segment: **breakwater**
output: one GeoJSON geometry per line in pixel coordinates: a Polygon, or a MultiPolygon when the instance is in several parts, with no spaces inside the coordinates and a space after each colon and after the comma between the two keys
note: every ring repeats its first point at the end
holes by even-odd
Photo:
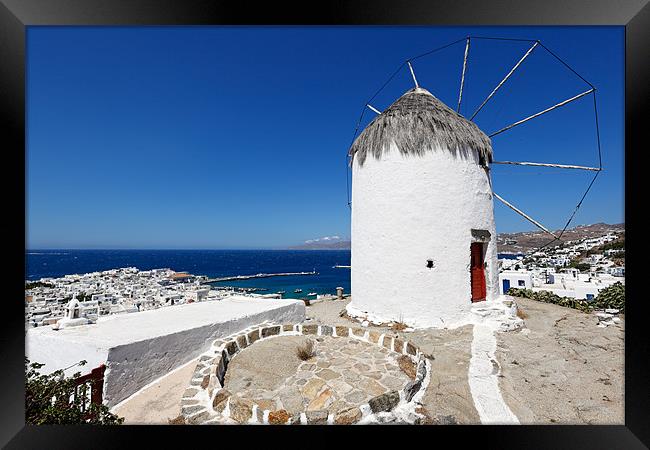
{"type": "Polygon", "coordinates": [[[205,283],[221,282],[226,281],[242,280],[262,278],[266,278],[284,276],[302,276],[315,275],[319,274],[315,271],[308,272],[297,272],[275,273],[262,273],[251,275],[242,275],[225,277],[209,278],[205,280],[205,283]]]}

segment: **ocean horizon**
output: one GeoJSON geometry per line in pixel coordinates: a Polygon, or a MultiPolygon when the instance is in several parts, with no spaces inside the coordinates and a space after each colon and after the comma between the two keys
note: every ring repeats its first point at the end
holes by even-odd
{"type": "MultiPolygon", "coordinates": [[[[259,293],[273,293],[284,290],[286,298],[301,298],[312,292],[320,294],[334,294],[340,285],[346,293],[350,293],[350,270],[346,268],[335,268],[334,265],[350,265],[350,249],[328,249],[319,250],[303,249],[208,249],[204,250],[194,249],[28,249],[26,253],[26,266],[25,279],[31,281],[43,278],[58,278],[66,275],[87,273],[136,266],[140,271],[166,267],[179,272],[188,272],[195,275],[204,275],[211,278],[266,273],[307,272],[315,270],[317,275],[285,276],[222,282],[212,285],[264,289],[259,293]],[[295,289],[302,289],[301,293],[295,293],[295,289]]],[[[498,254],[499,258],[515,258],[510,254],[498,254]]]]}

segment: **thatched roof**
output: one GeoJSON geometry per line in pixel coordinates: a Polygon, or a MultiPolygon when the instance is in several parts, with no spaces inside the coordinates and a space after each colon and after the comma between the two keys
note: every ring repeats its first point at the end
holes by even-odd
{"type": "Polygon", "coordinates": [[[485,162],[491,162],[492,158],[491,140],[472,122],[466,119],[443,103],[425,89],[415,88],[408,91],[369,124],[352,144],[349,154],[357,159],[361,166],[369,153],[379,160],[383,151],[387,151],[393,141],[401,153],[409,155],[419,155],[438,148],[447,149],[457,154],[475,150],[485,162]]]}

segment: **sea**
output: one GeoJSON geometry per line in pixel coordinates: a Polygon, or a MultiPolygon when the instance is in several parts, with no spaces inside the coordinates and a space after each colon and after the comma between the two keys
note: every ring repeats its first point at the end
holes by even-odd
{"type": "Polygon", "coordinates": [[[260,294],[285,291],[284,298],[305,298],[309,293],[326,294],[335,294],[338,286],[344,287],[344,293],[350,293],[350,268],[333,268],[337,265],[350,265],[350,250],[344,250],[28,250],[26,254],[26,280],[35,280],[48,277],[61,277],[68,274],[79,274],[128,267],[136,267],[141,270],[148,270],[156,268],[169,268],[179,272],[183,271],[196,275],[204,275],[211,278],[264,273],[308,272],[316,270],[317,275],[284,276],[213,283],[214,286],[227,286],[264,289],[260,294]],[[295,293],[295,289],[302,289],[301,293],[295,293]]]}
{"type": "MultiPolygon", "coordinates": [[[[211,278],[265,273],[307,272],[316,270],[317,275],[286,276],[221,282],[212,285],[263,289],[257,293],[273,293],[285,290],[284,298],[305,298],[308,293],[327,294],[336,294],[336,287],[343,286],[345,294],[350,292],[350,268],[335,268],[336,265],[350,265],[350,250],[28,250],[26,254],[26,280],[34,280],[50,277],[61,277],[68,274],[79,274],[128,267],[136,267],[141,270],[148,270],[156,268],[169,268],[179,272],[184,271],[196,275],[204,275],[211,278]],[[302,292],[294,293],[299,288],[302,292]]],[[[511,258],[515,255],[499,254],[499,258],[511,258]]]]}

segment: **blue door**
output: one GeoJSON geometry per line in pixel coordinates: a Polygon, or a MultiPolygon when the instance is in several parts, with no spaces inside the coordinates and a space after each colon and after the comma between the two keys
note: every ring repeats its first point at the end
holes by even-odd
{"type": "Polygon", "coordinates": [[[506,279],[504,279],[502,280],[503,284],[503,292],[505,295],[510,288],[510,280],[506,279]]]}

